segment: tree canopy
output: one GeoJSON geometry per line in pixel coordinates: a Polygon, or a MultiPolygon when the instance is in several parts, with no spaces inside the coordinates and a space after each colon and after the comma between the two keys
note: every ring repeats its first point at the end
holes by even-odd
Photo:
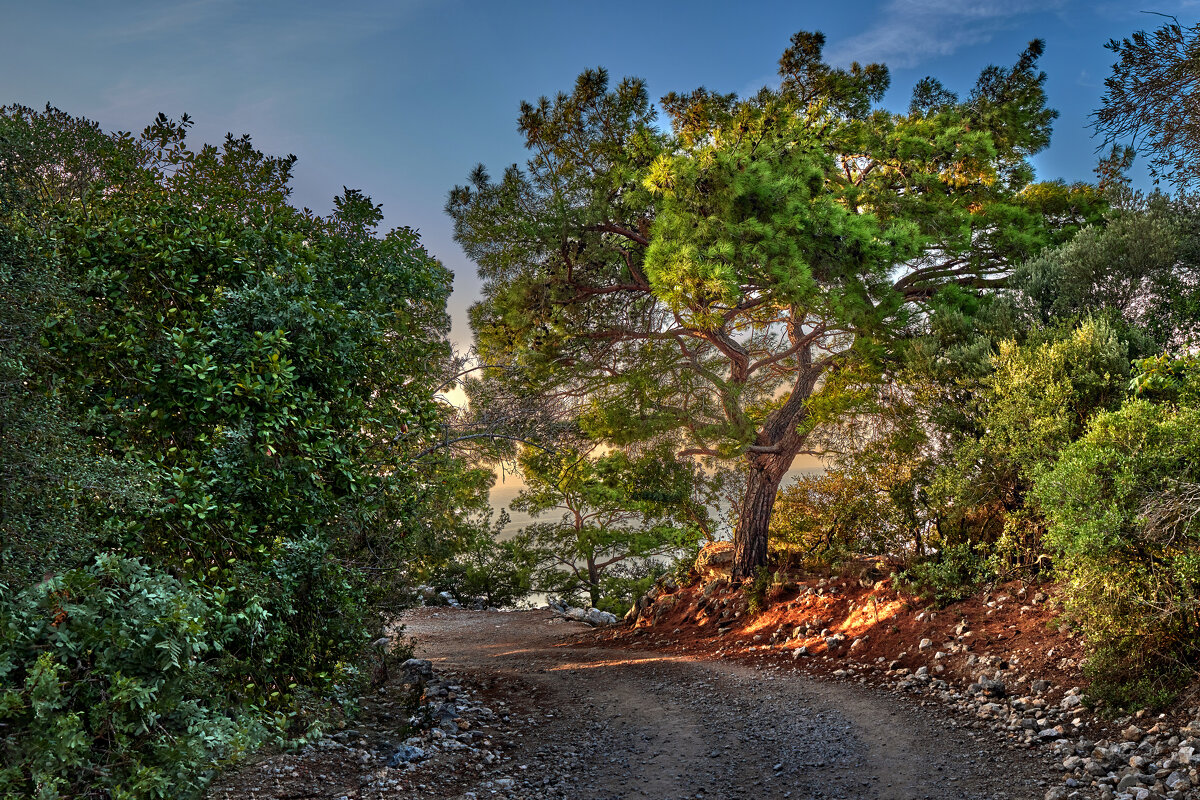
{"type": "Polygon", "coordinates": [[[448,530],[462,505],[479,504],[488,478],[439,453],[417,458],[436,439],[446,412],[434,396],[450,358],[445,307],[451,276],[406,227],[379,234],[380,208],[361,192],[346,189],[325,218],[288,204],[293,157],[268,157],[245,136],[195,148],[186,140],[190,120],[155,119],[140,135],[113,133],[52,108],[0,107],[0,445],[0,673],[6,677],[0,712],[0,795],[58,797],[127,790],[143,797],[197,797],[215,766],[269,736],[298,735],[356,692],[357,660],[419,551],[448,530]]]}
{"type": "Polygon", "coordinates": [[[526,390],[576,398],[589,432],[612,441],[661,440],[672,442],[680,454],[741,462],[748,475],[735,536],[738,573],[746,574],[765,563],[767,530],[779,482],[798,454],[815,449],[811,432],[855,406],[859,387],[878,373],[890,342],[911,332],[932,299],[947,285],[978,291],[1002,285],[1015,265],[1065,235],[1093,214],[1099,198],[1086,188],[1034,183],[1028,157],[1047,145],[1055,112],[1045,108],[1044,75],[1035,67],[1043,45],[1035,40],[1011,68],[987,67],[968,97],[960,99],[932,78],[918,83],[909,110],[897,113],[877,106],[890,80],[882,64],[835,69],[822,61],[823,35],[800,32],[780,60],[781,85],[744,99],[703,89],[661,98],[671,131],[659,129],[644,82],[627,78],[612,88],[603,68],[582,73],[571,92],[522,105],[518,124],[532,155],[523,169],[513,164],[495,181],[481,165],[448,199],[457,239],[479,266],[485,297],[470,313],[482,360],[509,367],[494,376],[526,390]]]}
{"type": "Polygon", "coordinates": [[[1105,46],[1118,57],[1111,74],[1105,81],[1106,90],[1101,107],[1093,115],[1095,126],[1106,144],[1115,145],[1114,158],[1129,161],[1120,151],[1123,146],[1148,156],[1150,170],[1156,181],[1163,180],[1178,188],[1194,188],[1200,180],[1200,116],[1196,101],[1200,86],[1200,25],[1182,26],[1176,18],[1150,33],[1140,30],[1121,40],[1112,39],[1105,46]]]}

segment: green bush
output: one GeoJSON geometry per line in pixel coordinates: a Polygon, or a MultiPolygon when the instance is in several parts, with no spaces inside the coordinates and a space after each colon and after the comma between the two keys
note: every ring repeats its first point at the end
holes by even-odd
{"type": "Polygon", "coordinates": [[[227,682],[237,687],[242,696],[289,715],[289,734],[304,736],[315,722],[349,710],[367,678],[356,665],[379,622],[367,602],[363,576],[333,558],[328,541],[312,536],[285,543],[265,570],[245,570],[245,579],[238,582],[237,601],[232,603],[233,593],[226,595],[234,606],[261,610],[265,621],[248,632],[242,625],[224,648],[231,657],[223,666],[227,682]]]}
{"type": "Polygon", "coordinates": [[[600,610],[612,613],[621,619],[638,599],[649,591],[656,582],[668,572],[668,564],[662,561],[651,559],[640,559],[618,565],[603,576],[601,583],[601,598],[596,607],[600,610]]]}
{"type": "Polygon", "coordinates": [[[916,480],[912,463],[901,454],[894,458],[880,458],[884,447],[870,446],[853,453],[837,456],[828,470],[820,474],[802,476],[780,492],[771,524],[772,546],[782,564],[809,567],[833,567],[859,553],[878,555],[908,555],[920,539],[914,533],[922,529],[914,486],[916,480]]]}
{"type": "Polygon", "coordinates": [[[323,716],[344,713],[363,677],[355,667],[383,610],[400,602],[411,562],[448,536],[473,481],[452,457],[427,457],[440,444],[448,410],[436,399],[450,355],[445,304],[452,277],[407,227],[381,232],[381,209],[359,191],[346,189],[325,218],[288,204],[294,157],[274,158],[256,150],[247,136],[195,148],[186,138],[191,121],[158,118],[139,135],[105,133],[97,124],[59,112],[0,106],[0,373],[0,596],[6,596],[4,652],[6,788],[0,795],[188,796],[210,768],[252,741],[235,720],[260,717],[302,736],[323,716]],[[84,570],[98,552],[137,554],[145,568],[105,558],[84,570]],[[146,651],[138,630],[157,637],[162,649],[146,651]],[[165,653],[176,660],[163,667],[152,659],[165,653]]]}
{"type": "Polygon", "coordinates": [[[909,589],[925,599],[944,605],[963,599],[971,595],[980,584],[994,575],[985,557],[967,541],[956,544],[948,545],[936,554],[918,559],[897,575],[909,589]]]}
{"type": "Polygon", "coordinates": [[[771,571],[765,566],[757,569],[750,587],[746,593],[749,615],[754,616],[766,609],[767,603],[766,595],[771,584],[771,571]]]}
{"type": "Polygon", "coordinates": [[[495,524],[491,523],[489,510],[477,524],[464,526],[464,535],[457,552],[447,563],[434,571],[431,580],[436,589],[448,591],[461,603],[469,604],[481,599],[487,606],[512,607],[532,591],[532,573],[536,565],[536,554],[531,551],[522,535],[502,541],[498,538],[511,519],[503,510],[495,524]]]}
{"type": "MultiPolygon", "coordinates": [[[[228,620],[220,607],[138,561],[101,554],[92,565],[47,580],[5,601],[0,611],[0,680],[6,688],[0,696],[0,796],[40,798],[187,798],[200,796],[213,771],[258,744],[267,732],[236,706],[228,706],[214,686],[211,664],[223,645],[228,620]]],[[[240,620],[251,627],[262,624],[261,618],[240,620]]]]}
{"type": "Polygon", "coordinates": [[[1023,344],[1011,339],[1000,342],[990,362],[991,372],[981,380],[972,403],[972,434],[961,438],[934,472],[927,493],[937,511],[936,527],[945,546],[967,541],[985,545],[999,573],[1035,569],[1042,551],[1043,518],[1040,508],[1028,498],[1037,470],[1055,461],[1062,449],[1083,435],[1091,418],[1119,406],[1124,397],[1129,372],[1128,347],[1112,324],[1101,318],[1085,319],[1076,326],[1039,331],[1023,344]]]}
{"type": "Polygon", "coordinates": [[[1158,404],[1138,399],[1095,419],[1084,437],[1066,449],[1053,467],[1040,473],[1034,491],[1049,521],[1045,541],[1055,554],[1065,583],[1066,611],[1078,621],[1093,649],[1088,668],[1097,681],[1096,692],[1107,694],[1123,705],[1160,699],[1182,684],[1200,662],[1200,441],[1200,409],[1186,405],[1158,404]]]}

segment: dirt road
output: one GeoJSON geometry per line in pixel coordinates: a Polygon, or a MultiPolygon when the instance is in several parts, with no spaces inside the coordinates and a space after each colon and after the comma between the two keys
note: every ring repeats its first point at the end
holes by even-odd
{"type": "Polygon", "coordinates": [[[541,611],[500,613],[425,608],[411,612],[402,620],[417,644],[417,656],[484,685],[521,708],[531,722],[498,770],[478,777],[478,786],[462,786],[462,798],[499,796],[580,800],[616,800],[620,798],[853,798],[870,799],[947,798],[1041,800],[1052,775],[1044,757],[1028,750],[1013,750],[985,734],[968,731],[959,722],[870,689],[809,680],[782,663],[764,668],[723,661],[702,661],[651,651],[611,649],[573,641],[584,627],[541,611]]]}

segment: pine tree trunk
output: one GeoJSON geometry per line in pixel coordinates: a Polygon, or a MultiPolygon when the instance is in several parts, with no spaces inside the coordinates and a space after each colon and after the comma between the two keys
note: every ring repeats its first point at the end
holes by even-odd
{"type": "Polygon", "coordinates": [[[808,433],[800,427],[807,417],[807,404],[825,367],[812,365],[810,348],[800,353],[799,360],[804,367],[798,377],[786,402],[768,415],[747,454],[748,483],[740,505],[734,540],[733,578],[738,579],[751,577],[768,562],[768,531],[779,486],[797,454],[803,450],[808,433]]]}
{"type": "Polygon", "coordinates": [[[758,459],[753,459],[750,466],[748,484],[739,509],[738,524],[734,539],[734,558],[733,575],[734,579],[752,577],[758,569],[766,565],[768,560],[768,530],[779,486],[787,466],[780,469],[777,463],[764,463],[758,459]]]}

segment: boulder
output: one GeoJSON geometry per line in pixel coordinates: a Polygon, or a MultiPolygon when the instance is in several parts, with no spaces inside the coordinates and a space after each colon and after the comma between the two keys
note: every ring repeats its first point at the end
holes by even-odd
{"type": "Polygon", "coordinates": [[[617,623],[617,617],[611,613],[599,610],[595,608],[589,608],[585,616],[585,621],[594,626],[611,625],[617,623]]]}
{"type": "Polygon", "coordinates": [[[702,579],[709,580],[719,578],[727,578],[731,577],[734,560],[734,550],[732,542],[713,542],[703,548],[697,556],[695,564],[695,570],[702,579]]]}
{"type": "Polygon", "coordinates": [[[393,768],[398,767],[404,764],[424,759],[426,755],[425,751],[419,747],[408,745],[402,745],[399,749],[392,754],[388,759],[387,766],[393,768]]]}
{"type": "Polygon", "coordinates": [[[433,678],[433,669],[431,661],[424,659],[412,658],[407,660],[400,665],[400,682],[410,684],[423,684],[433,678]]]}
{"type": "Polygon", "coordinates": [[[667,595],[662,597],[655,603],[653,617],[655,624],[658,624],[668,614],[674,609],[680,597],[673,595],[667,595]]]}

